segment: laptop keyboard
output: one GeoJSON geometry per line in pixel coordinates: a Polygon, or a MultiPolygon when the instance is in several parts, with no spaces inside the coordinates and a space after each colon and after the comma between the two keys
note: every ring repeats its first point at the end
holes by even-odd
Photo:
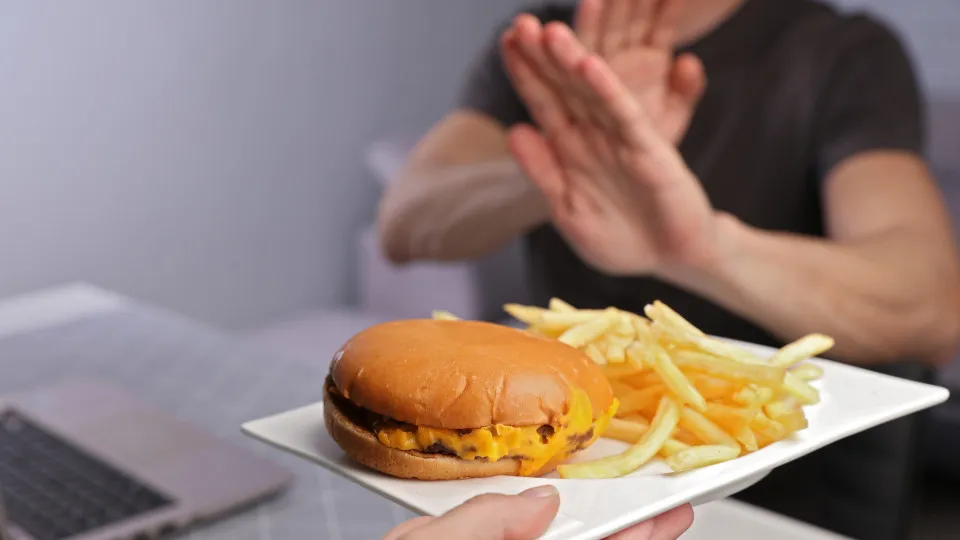
{"type": "Polygon", "coordinates": [[[12,410],[0,411],[0,484],[9,520],[38,540],[57,540],[71,537],[163,507],[171,503],[169,499],[46,430],[12,410]]]}

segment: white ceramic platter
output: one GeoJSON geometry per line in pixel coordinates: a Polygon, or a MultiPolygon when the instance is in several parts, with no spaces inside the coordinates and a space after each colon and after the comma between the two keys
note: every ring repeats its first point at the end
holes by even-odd
{"type": "MultiPolygon", "coordinates": [[[[821,404],[805,408],[809,421],[809,428],[787,439],[732,461],[681,474],[661,475],[662,465],[655,464],[628,477],[603,480],[566,480],[555,477],[539,478],[502,477],[442,482],[430,482],[395,479],[362,467],[349,460],[323,428],[323,405],[319,403],[244,424],[242,430],[250,436],[314,462],[414,511],[426,515],[438,515],[476,495],[491,492],[513,494],[537,485],[552,483],[560,490],[562,503],[559,514],[544,540],[595,540],[685,503],[700,504],[729,496],[759,481],[773,469],[843,438],[946,401],[950,393],[944,388],[908,381],[825,360],[814,360],[824,371],[824,377],[815,384],[821,392],[821,404]]],[[[582,455],[577,461],[621,451],[626,445],[602,438],[582,455]]],[[[772,353],[771,349],[754,345],[740,344],[765,358],[772,353]]]]}

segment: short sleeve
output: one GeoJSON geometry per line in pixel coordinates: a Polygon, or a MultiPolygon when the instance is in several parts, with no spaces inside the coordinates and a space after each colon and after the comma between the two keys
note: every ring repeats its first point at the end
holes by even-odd
{"type": "Polygon", "coordinates": [[[518,123],[529,121],[526,108],[514,88],[504,65],[500,50],[500,37],[506,27],[499,29],[471,65],[461,88],[458,103],[459,107],[488,115],[508,127],[518,123]]]}
{"type": "Polygon", "coordinates": [[[856,154],[872,150],[900,150],[924,154],[924,133],[922,104],[916,76],[907,53],[895,34],[882,25],[865,18],[848,21],[850,29],[843,36],[844,43],[828,77],[818,107],[820,122],[817,131],[817,165],[821,178],[842,161],[856,154]]]}

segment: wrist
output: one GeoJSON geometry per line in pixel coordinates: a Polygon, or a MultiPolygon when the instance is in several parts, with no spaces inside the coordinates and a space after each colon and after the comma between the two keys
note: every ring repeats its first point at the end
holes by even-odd
{"type": "Polygon", "coordinates": [[[704,250],[700,256],[683,261],[667,263],[656,269],[653,274],[658,279],[689,290],[701,291],[718,282],[725,282],[734,278],[737,266],[744,257],[753,229],[734,216],[724,212],[717,212],[714,217],[714,223],[704,250]]]}

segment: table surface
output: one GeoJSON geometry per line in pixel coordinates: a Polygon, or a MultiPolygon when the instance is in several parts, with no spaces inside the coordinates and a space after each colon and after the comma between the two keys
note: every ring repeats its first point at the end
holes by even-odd
{"type": "MultiPolygon", "coordinates": [[[[288,492],[249,511],[189,531],[186,538],[243,540],[304,539],[355,540],[379,538],[399,522],[414,517],[410,512],[316,466],[246,438],[238,430],[242,422],[318,401],[318,388],[327,367],[320,361],[315,365],[237,340],[203,325],[92,286],[76,284],[0,301],[0,395],[48,383],[69,374],[92,374],[111,379],[167,411],[281,464],[296,475],[296,482],[288,492]]],[[[780,540],[807,539],[840,540],[837,536],[730,499],[698,507],[695,525],[682,539],[687,540],[716,540],[776,537],[780,540]]]]}

